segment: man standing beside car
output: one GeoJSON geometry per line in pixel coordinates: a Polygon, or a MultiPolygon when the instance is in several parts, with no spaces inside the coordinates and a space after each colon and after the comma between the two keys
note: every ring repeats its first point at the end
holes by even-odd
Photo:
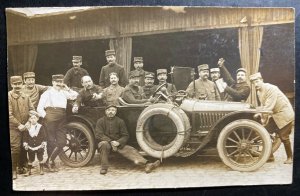
{"type": "Polygon", "coordinates": [[[66,121],[66,114],[67,100],[73,100],[77,98],[78,93],[69,88],[68,86],[63,83],[64,76],[61,73],[56,75],[52,75],[52,81],[53,87],[50,88],[42,94],[37,108],[37,111],[42,118],[44,118],[44,124],[46,128],[47,136],[47,148],[48,158],[47,163],[49,168],[52,173],[58,170],[55,163],[55,159],[61,152],[66,143],[66,135],[64,130],[62,126],[66,121]]]}
{"type": "Polygon", "coordinates": [[[112,152],[116,152],[120,154],[126,158],[132,161],[137,165],[145,166],[145,172],[150,173],[154,169],[160,165],[160,161],[158,160],[153,163],[151,163],[142,156],[139,153],[136,149],[126,144],[129,138],[129,135],[125,123],[122,119],[116,116],[117,110],[117,106],[113,105],[108,105],[105,110],[105,116],[99,119],[96,124],[95,133],[95,137],[98,147],[100,154],[100,161],[101,167],[100,174],[105,175],[109,167],[108,155],[112,152]]]}
{"type": "MultiPolygon", "coordinates": [[[[293,160],[292,150],[290,141],[289,136],[293,127],[294,119],[295,116],[293,108],[288,99],[278,87],[274,85],[268,83],[264,83],[263,79],[260,73],[257,73],[250,76],[250,81],[254,84],[261,106],[261,108],[265,110],[272,111],[272,117],[269,121],[269,124],[266,126],[271,126],[273,124],[275,129],[270,131],[276,132],[279,136],[281,140],[284,145],[286,154],[288,159],[283,164],[292,164],[293,160]]],[[[271,162],[274,160],[273,153],[270,158],[271,162]]]]}
{"type": "Polygon", "coordinates": [[[246,80],[247,79],[246,75],[247,73],[246,69],[242,68],[237,69],[236,74],[236,78],[237,80],[235,81],[230,74],[224,64],[225,60],[221,57],[218,62],[219,67],[221,71],[222,76],[225,82],[223,84],[225,94],[224,99],[224,100],[237,102],[246,101],[250,93],[250,87],[246,80]]]}
{"type": "Polygon", "coordinates": [[[218,92],[214,83],[208,79],[209,75],[209,65],[207,64],[203,64],[198,66],[199,77],[200,78],[196,80],[191,82],[187,88],[186,90],[188,94],[188,96],[194,98],[202,100],[220,100],[220,96],[218,92]]]}

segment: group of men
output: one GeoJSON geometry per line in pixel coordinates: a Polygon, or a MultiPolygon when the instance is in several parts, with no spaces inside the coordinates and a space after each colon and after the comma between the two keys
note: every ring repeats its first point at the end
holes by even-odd
{"type": "MultiPolygon", "coordinates": [[[[58,74],[52,76],[52,87],[35,84],[35,73],[27,72],[20,76],[11,76],[10,81],[12,89],[8,94],[9,102],[10,137],[13,172],[14,180],[17,174],[16,167],[24,167],[25,147],[27,143],[23,144],[23,136],[27,131],[32,130],[31,137],[37,137],[36,125],[33,120],[32,129],[27,123],[32,115],[41,117],[47,138],[47,148],[48,160],[40,166],[48,167],[50,171],[57,171],[55,159],[63,149],[66,143],[66,135],[62,126],[66,121],[66,114],[67,100],[74,100],[72,112],[77,113],[82,105],[92,107],[105,106],[105,116],[98,120],[96,127],[96,137],[101,158],[101,174],[106,174],[108,169],[108,155],[111,151],[115,151],[131,160],[136,164],[145,166],[145,172],[150,172],[159,165],[159,161],[150,163],[139,154],[133,147],[126,145],[129,135],[124,121],[116,116],[120,96],[126,103],[139,104],[146,104],[151,102],[154,93],[158,86],[165,84],[165,93],[170,95],[175,94],[177,90],[174,84],[167,83],[168,74],[166,69],[157,69],[158,85],[154,85],[155,73],[143,71],[143,57],[134,57],[134,64],[135,70],[129,73],[129,82],[125,73],[124,67],[116,63],[116,55],[114,50],[107,50],[105,53],[108,64],[102,67],[99,80],[99,85],[94,84],[86,69],[81,68],[82,62],[82,56],[73,56],[73,68],[67,71],[66,75],[58,74]]],[[[209,69],[209,65],[203,64],[198,66],[199,78],[189,84],[186,90],[189,97],[196,99],[205,100],[246,101],[250,93],[250,87],[247,81],[247,71],[241,68],[236,71],[236,80],[233,79],[224,64],[225,60],[221,58],[218,62],[218,68],[209,69]],[[220,83],[224,89],[224,93],[220,93],[215,83],[222,75],[224,82],[220,83]],[[208,79],[210,70],[212,81],[208,79]]],[[[259,72],[249,77],[256,88],[261,107],[273,111],[273,128],[279,135],[284,145],[287,156],[285,163],[292,163],[292,152],[289,138],[294,120],[294,111],[289,101],[281,91],[275,86],[264,82],[259,72]]],[[[37,144],[31,148],[36,150],[37,144]]],[[[44,147],[45,143],[38,145],[44,147]]]]}

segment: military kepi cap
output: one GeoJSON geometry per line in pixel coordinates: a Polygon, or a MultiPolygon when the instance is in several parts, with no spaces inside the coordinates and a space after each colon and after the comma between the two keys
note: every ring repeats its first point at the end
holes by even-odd
{"type": "Polygon", "coordinates": [[[35,116],[39,118],[40,116],[39,115],[36,111],[32,110],[29,111],[29,116],[35,116]]]}
{"type": "Polygon", "coordinates": [[[11,76],[10,79],[10,83],[13,84],[18,82],[22,82],[22,77],[20,76],[11,76]]]}
{"type": "Polygon", "coordinates": [[[249,76],[250,81],[253,81],[257,79],[261,79],[262,77],[261,73],[259,72],[258,72],[254,74],[249,76]]]}
{"type": "Polygon", "coordinates": [[[52,80],[63,80],[64,79],[64,75],[62,74],[55,74],[57,75],[52,75],[52,80]]]}
{"type": "Polygon", "coordinates": [[[82,60],[82,56],[73,56],[73,57],[72,61],[75,62],[81,62],[82,60]]]}
{"type": "Polygon", "coordinates": [[[145,74],[145,78],[154,78],[155,76],[156,75],[152,72],[146,72],[145,74]]]}
{"type": "Polygon", "coordinates": [[[241,71],[245,73],[247,73],[247,70],[244,68],[240,68],[236,70],[236,74],[237,73],[241,71]]]}
{"type": "Polygon", "coordinates": [[[106,50],[105,52],[105,56],[115,55],[115,53],[116,55],[115,50],[106,50]]]}
{"type": "Polygon", "coordinates": [[[33,72],[25,72],[23,75],[24,80],[26,78],[35,78],[35,73],[33,72]]]}
{"type": "Polygon", "coordinates": [[[131,71],[129,74],[129,78],[140,77],[139,73],[134,71],[131,71]]]}
{"type": "Polygon", "coordinates": [[[107,105],[105,108],[105,110],[110,108],[113,107],[117,109],[117,106],[113,104],[109,104],[111,105],[107,105]]]}
{"type": "Polygon", "coordinates": [[[157,69],[157,75],[162,74],[167,74],[167,69],[157,69]]]}
{"type": "Polygon", "coordinates": [[[211,74],[213,72],[220,72],[220,69],[218,68],[211,68],[210,70],[211,74]]]}
{"type": "Polygon", "coordinates": [[[209,70],[209,65],[207,64],[203,64],[198,66],[198,71],[205,70],[209,70]]]}
{"type": "Polygon", "coordinates": [[[143,57],[134,57],[134,62],[143,62],[143,57]]]}

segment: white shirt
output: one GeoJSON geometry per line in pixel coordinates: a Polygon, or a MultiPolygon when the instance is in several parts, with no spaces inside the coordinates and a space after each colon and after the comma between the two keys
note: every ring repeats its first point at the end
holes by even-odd
{"type": "Polygon", "coordinates": [[[78,94],[76,91],[71,90],[71,89],[67,91],[65,90],[56,90],[56,89],[52,87],[50,88],[42,94],[37,107],[37,112],[38,112],[40,116],[44,118],[46,116],[46,112],[45,110],[47,107],[51,107],[62,108],[66,109],[67,105],[67,99],[74,100],[75,100],[78,94]]]}

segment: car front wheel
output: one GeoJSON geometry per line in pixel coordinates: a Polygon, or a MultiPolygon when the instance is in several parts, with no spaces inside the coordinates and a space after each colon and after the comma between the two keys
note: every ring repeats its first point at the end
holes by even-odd
{"type": "Polygon", "coordinates": [[[220,157],[225,164],[234,170],[247,172],[256,170],[262,166],[268,159],[271,153],[272,149],[272,142],[269,134],[265,128],[257,122],[251,120],[244,119],[240,120],[237,120],[229,124],[223,128],[218,138],[217,148],[220,157]]]}
{"type": "Polygon", "coordinates": [[[85,124],[77,122],[71,122],[64,126],[66,133],[66,137],[67,141],[66,145],[63,149],[63,151],[59,156],[63,163],[69,166],[74,167],[81,167],[87,165],[92,159],[94,155],[95,151],[95,144],[94,137],[92,134],[92,132],[85,124]]]}

